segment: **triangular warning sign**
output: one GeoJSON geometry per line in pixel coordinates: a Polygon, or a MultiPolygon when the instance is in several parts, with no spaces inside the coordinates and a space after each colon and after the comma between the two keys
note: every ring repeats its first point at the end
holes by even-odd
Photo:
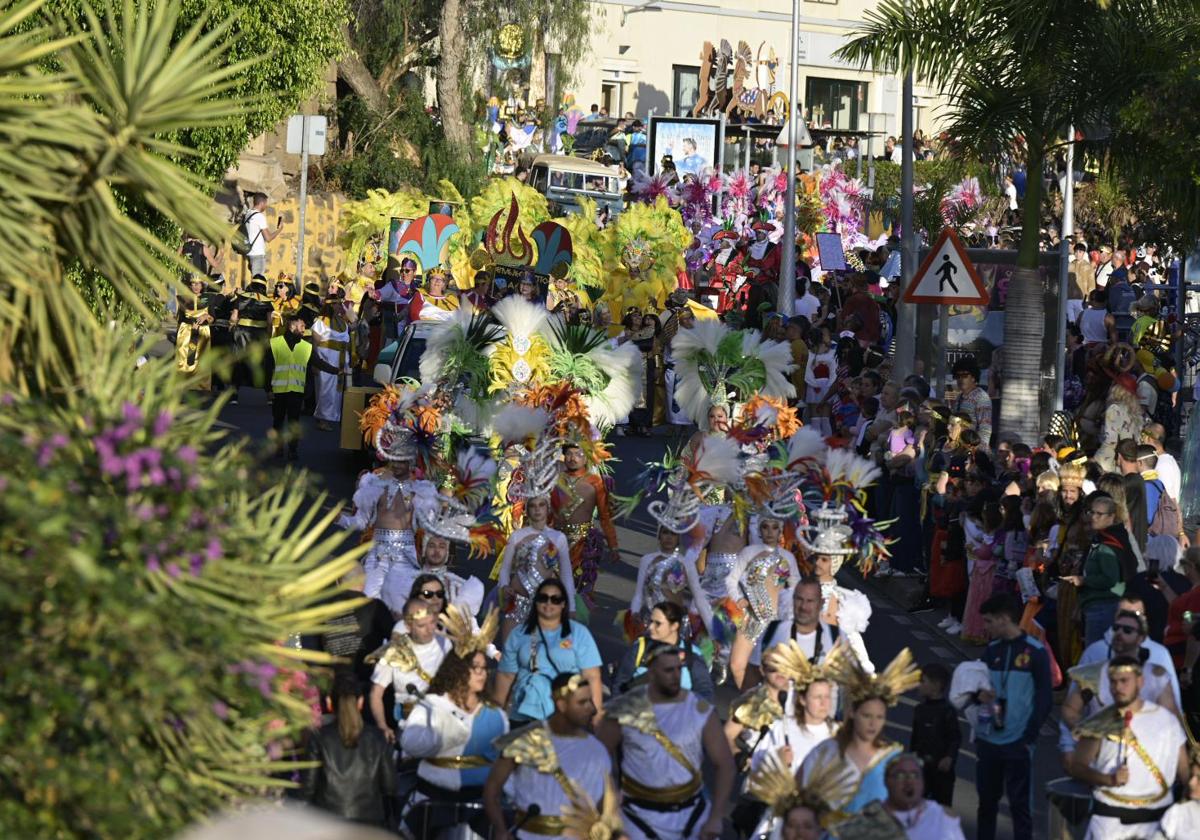
{"type": "Polygon", "coordinates": [[[988,305],[989,297],[987,290],[974,266],[969,259],[961,241],[952,228],[945,228],[903,295],[903,301],[914,303],[988,305]]]}

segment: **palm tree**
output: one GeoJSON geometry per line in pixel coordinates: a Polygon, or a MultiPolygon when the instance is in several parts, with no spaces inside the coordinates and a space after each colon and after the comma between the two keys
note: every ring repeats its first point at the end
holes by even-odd
{"type": "Polygon", "coordinates": [[[1169,50],[1197,14],[1193,0],[884,0],[838,52],[840,58],[863,67],[914,72],[915,78],[942,90],[948,101],[949,133],[963,148],[988,159],[1023,145],[1028,173],[1017,267],[1008,289],[1004,334],[1004,363],[1000,431],[1013,432],[1028,441],[1037,440],[1040,423],[1039,386],[1043,372],[1044,294],[1037,267],[1044,192],[1041,174],[1044,161],[1074,125],[1103,125],[1128,95],[1142,72],[1135,63],[1150,43],[1156,50],[1169,50]]]}
{"type": "Polygon", "coordinates": [[[161,217],[156,229],[184,228],[215,242],[227,235],[204,185],[174,162],[195,152],[172,139],[183,129],[224,128],[251,102],[230,100],[226,93],[241,65],[228,60],[228,23],[199,13],[193,25],[181,24],[181,0],[113,3],[99,16],[85,5],[78,26],[45,13],[42,0],[0,0],[0,579],[4,579],[0,632],[9,641],[0,678],[2,785],[0,836],[162,838],[239,798],[287,784],[289,744],[314,715],[303,694],[305,661],[331,663],[331,658],[278,644],[294,634],[319,632],[362,600],[325,604],[332,582],[355,565],[355,553],[335,557],[340,536],[325,533],[337,512],[307,501],[302,477],[264,478],[253,459],[215,427],[219,405],[198,406],[169,358],[138,364],[147,340],[134,321],[94,315],[77,284],[97,275],[109,281],[123,310],[157,324],[155,306],[181,271],[165,242],[132,215],[161,217]]]}

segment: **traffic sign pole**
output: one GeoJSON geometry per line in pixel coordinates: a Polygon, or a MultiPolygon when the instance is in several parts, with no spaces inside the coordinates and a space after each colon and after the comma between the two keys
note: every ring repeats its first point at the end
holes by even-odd
{"type": "Polygon", "coordinates": [[[301,134],[300,185],[298,217],[298,235],[296,269],[294,285],[298,292],[303,289],[303,277],[305,246],[305,226],[307,191],[307,177],[309,162],[309,115],[302,115],[301,134]]]}

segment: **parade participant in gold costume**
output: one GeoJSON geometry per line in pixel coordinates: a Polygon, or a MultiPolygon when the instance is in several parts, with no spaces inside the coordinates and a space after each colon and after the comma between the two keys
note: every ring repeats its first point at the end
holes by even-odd
{"type": "MultiPolygon", "coordinates": [[[[189,284],[190,293],[181,297],[178,312],[178,327],[176,335],[176,357],[177,369],[181,372],[190,374],[196,371],[201,359],[211,342],[211,331],[214,318],[209,310],[209,297],[205,290],[205,278],[199,275],[192,275],[189,284]]],[[[211,386],[211,375],[205,375],[197,381],[197,387],[207,391],[211,386]]]]}

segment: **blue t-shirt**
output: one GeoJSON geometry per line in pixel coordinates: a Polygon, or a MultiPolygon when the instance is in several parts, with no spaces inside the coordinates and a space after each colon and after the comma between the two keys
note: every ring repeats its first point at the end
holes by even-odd
{"type": "Polygon", "coordinates": [[[541,720],[550,716],[555,711],[550,689],[552,680],[558,673],[582,673],[586,668],[601,668],[602,661],[593,637],[585,626],[573,620],[570,623],[570,634],[564,638],[560,628],[548,631],[538,628],[531,634],[525,632],[524,627],[515,628],[505,642],[503,654],[498,670],[502,673],[517,674],[512,691],[511,716],[541,720]],[[536,671],[531,667],[536,647],[536,671]]]}

